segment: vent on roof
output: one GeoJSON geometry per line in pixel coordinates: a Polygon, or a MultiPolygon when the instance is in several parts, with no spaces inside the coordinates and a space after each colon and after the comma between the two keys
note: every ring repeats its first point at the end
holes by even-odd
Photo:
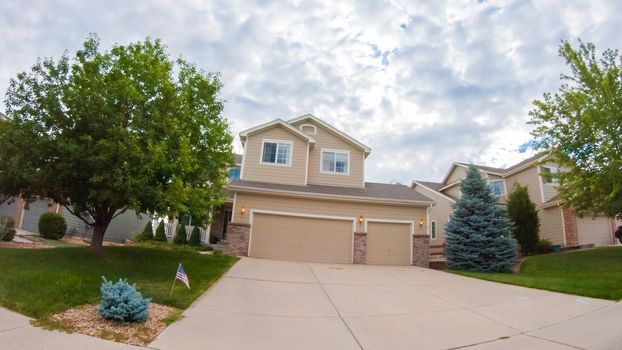
{"type": "Polygon", "coordinates": [[[311,135],[315,135],[317,131],[315,125],[307,124],[303,124],[300,126],[300,130],[305,133],[311,135]]]}

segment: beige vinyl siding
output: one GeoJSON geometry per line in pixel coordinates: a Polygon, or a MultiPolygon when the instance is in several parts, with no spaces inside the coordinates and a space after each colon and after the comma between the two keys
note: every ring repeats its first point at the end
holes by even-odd
{"type": "Polygon", "coordinates": [[[455,185],[447,189],[443,190],[443,193],[451,197],[455,198],[459,198],[460,196],[460,186],[459,184],[455,184],[455,185]]]}
{"type": "Polygon", "coordinates": [[[540,192],[540,183],[539,172],[538,167],[530,167],[505,178],[506,188],[508,194],[512,192],[514,187],[514,183],[518,183],[523,186],[527,186],[530,199],[536,204],[536,207],[539,207],[542,203],[542,198],[540,192]]]}
{"type": "Polygon", "coordinates": [[[353,220],[339,220],[254,213],[251,230],[249,255],[253,257],[299,261],[306,261],[330,263],[352,263],[353,220]]]}
{"type": "MultiPolygon", "coordinates": [[[[425,207],[421,207],[390,205],[386,205],[367,203],[357,203],[329,200],[318,199],[296,198],[280,196],[245,193],[237,192],[234,210],[234,222],[241,223],[249,223],[250,212],[253,210],[263,210],[297,214],[311,214],[329,216],[349,217],[356,218],[357,231],[363,232],[364,228],[364,224],[359,223],[358,219],[361,215],[365,218],[404,220],[409,220],[417,222],[420,218],[425,220],[426,214],[425,207]],[[240,212],[243,206],[246,211],[245,215],[240,212]]],[[[415,234],[426,234],[425,226],[421,228],[415,224],[415,234]]]]}
{"type": "Polygon", "coordinates": [[[298,185],[305,185],[306,166],[307,158],[307,141],[284,129],[279,125],[250,136],[249,135],[246,143],[242,179],[252,181],[298,185]],[[267,164],[261,163],[262,149],[262,143],[264,139],[290,141],[292,142],[292,157],[291,166],[267,164]]]}
{"type": "Polygon", "coordinates": [[[595,244],[596,246],[609,245],[613,243],[613,234],[611,224],[611,219],[601,216],[594,218],[586,216],[582,218],[577,217],[577,229],[579,244],[595,244]]]}
{"type": "Polygon", "coordinates": [[[366,260],[366,264],[389,265],[411,265],[411,250],[412,246],[411,239],[411,224],[378,222],[368,222],[366,260]]]}
{"type": "Polygon", "coordinates": [[[446,182],[445,181],[445,185],[447,185],[456,181],[459,180],[466,178],[466,174],[468,169],[462,166],[454,166],[454,167],[446,182]]]}
{"type": "Polygon", "coordinates": [[[310,124],[316,126],[316,134],[311,135],[316,141],[315,145],[310,151],[309,158],[308,179],[308,183],[312,184],[356,187],[364,187],[364,152],[338,137],[321,126],[309,120],[292,125],[298,129],[301,125],[306,125],[310,124]],[[349,175],[340,174],[321,173],[321,155],[322,149],[349,151],[349,175]]]}
{"type": "Polygon", "coordinates": [[[540,221],[540,239],[545,239],[550,241],[554,244],[564,245],[564,235],[562,211],[558,206],[546,209],[539,209],[538,214],[540,221]]]}
{"type": "Polygon", "coordinates": [[[439,245],[445,243],[445,225],[447,224],[449,217],[453,211],[452,204],[454,203],[442,196],[435,191],[429,190],[417,184],[414,189],[418,192],[431,199],[437,204],[429,209],[429,222],[425,224],[430,235],[430,227],[432,219],[436,221],[436,225],[437,239],[433,240],[430,236],[430,245],[439,245]]]}

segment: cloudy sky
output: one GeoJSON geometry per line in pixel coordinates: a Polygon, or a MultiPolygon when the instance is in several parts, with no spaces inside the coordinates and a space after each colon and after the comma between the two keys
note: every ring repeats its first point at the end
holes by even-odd
{"type": "Polygon", "coordinates": [[[440,180],[453,161],[471,162],[496,166],[510,165],[533,154],[522,146],[530,140],[527,122],[532,100],[559,87],[559,74],[568,71],[556,53],[561,39],[576,43],[577,38],[595,43],[598,49],[622,47],[619,34],[622,1],[357,1],[241,1],[237,0],[189,1],[21,1],[3,0],[0,5],[0,93],[3,97],[10,78],[30,67],[38,57],[58,57],[66,50],[73,54],[91,31],[100,35],[103,48],[151,37],[163,39],[173,58],[181,56],[208,71],[219,71],[225,84],[221,97],[226,101],[225,113],[234,133],[275,118],[291,118],[311,112],[373,148],[365,167],[368,181],[409,183],[414,178],[433,181],[440,180]]]}

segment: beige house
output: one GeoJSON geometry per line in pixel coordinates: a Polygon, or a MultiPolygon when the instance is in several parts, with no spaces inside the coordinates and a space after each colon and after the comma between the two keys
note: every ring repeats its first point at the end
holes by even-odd
{"type": "Polygon", "coordinates": [[[240,179],[232,181],[227,188],[233,193],[232,216],[227,229],[225,244],[227,252],[238,255],[277,259],[334,263],[355,263],[428,266],[428,239],[425,222],[427,210],[433,203],[430,199],[407,186],[393,184],[371,183],[364,181],[365,161],[371,151],[369,147],[312,115],[308,114],[288,121],[277,119],[241,132],[240,137],[244,151],[241,167],[240,179]]]}
{"type": "MultiPolygon", "coordinates": [[[[540,175],[544,173],[555,173],[559,169],[557,165],[546,160],[546,156],[536,155],[508,168],[497,168],[479,165],[475,165],[487,180],[492,190],[498,197],[499,203],[503,204],[507,203],[507,194],[511,192],[515,182],[527,187],[531,199],[536,205],[540,222],[540,238],[549,240],[554,244],[565,246],[574,246],[587,244],[602,245],[609,245],[614,243],[613,235],[615,224],[614,220],[603,216],[579,218],[571,209],[561,207],[555,187],[555,181],[540,175]]],[[[430,235],[430,247],[432,255],[442,255],[445,244],[444,228],[452,211],[451,206],[460,195],[459,185],[461,180],[466,177],[469,164],[463,163],[453,163],[449,170],[441,182],[431,182],[414,180],[411,186],[414,190],[433,200],[437,203],[429,212],[428,223],[428,231],[430,235]]]]}

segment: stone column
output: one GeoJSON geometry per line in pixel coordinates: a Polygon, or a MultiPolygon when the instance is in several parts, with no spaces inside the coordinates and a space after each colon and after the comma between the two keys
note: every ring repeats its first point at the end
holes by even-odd
{"type": "Polygon", "coordinates": [[[228,254],[238,256],[247,256],[249,245],[250,228],[250,224],[238,223],[232,222],[228,224],[227,231],[227,237],[225,241],[225,252],[228,254]]]}
{"type": "Polygon", "coordinates": [[[573,209],[567,208],[562,208],[562,212],[564,225],[565,234],[566,246],[575,246],[579,244],[578,236],[577,223],[576,215],[573,209]]]}
{"type": "Polygon", "coordinates": [[[366,240],[367,232],[354,232],[354,241],[353,264],[366,264],[366,240]]]}
{"type": "Polygon", "coordinates": [[[413,265],[428,268],[429,266],[429,236],[426,234],[414,234],[413,237],[413,265]]]}

